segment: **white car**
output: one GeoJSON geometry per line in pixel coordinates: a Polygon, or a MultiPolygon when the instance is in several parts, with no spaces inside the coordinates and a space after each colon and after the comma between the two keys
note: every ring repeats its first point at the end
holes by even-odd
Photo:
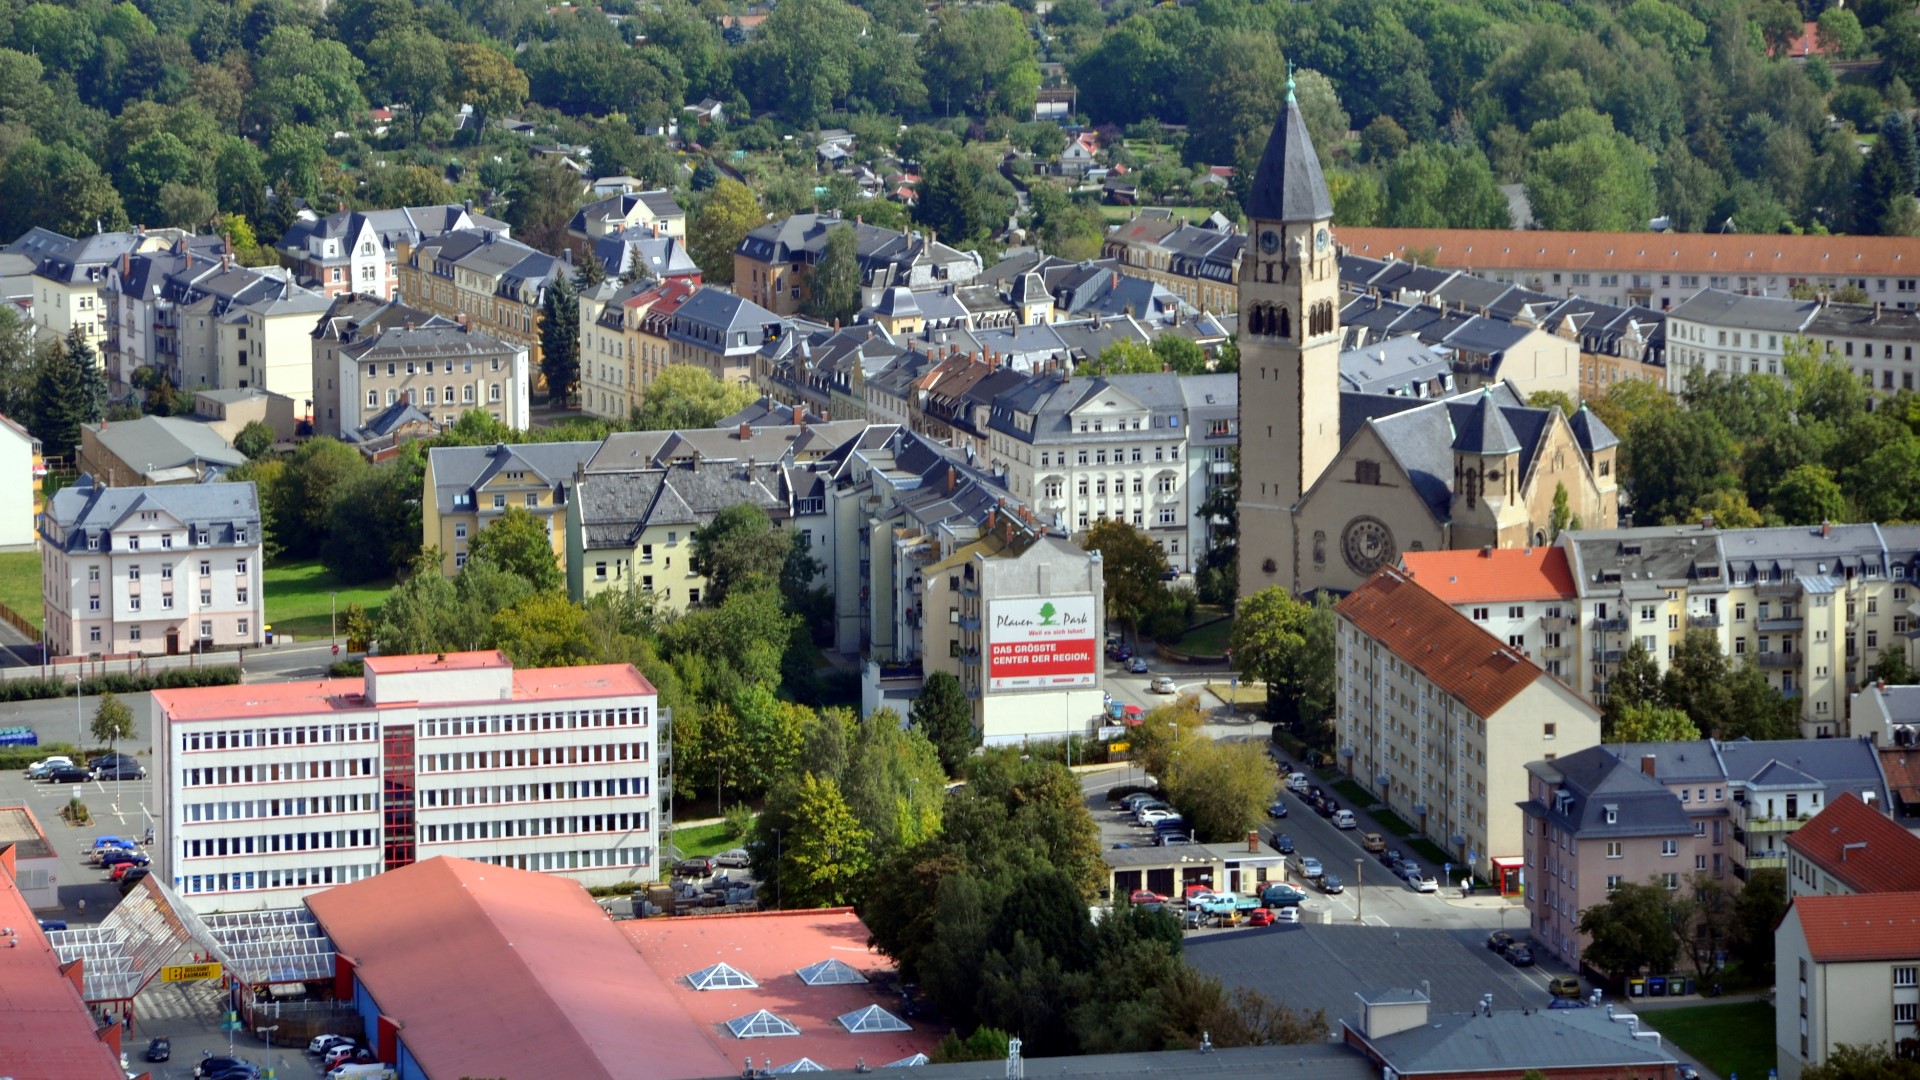
{"type": "Polygon", "coordinates": [[[1275,923],[1301,923],[1301,910],[1297,905],[1281,907],[1273,910],[1273,919],[1275,923]]]}
{"type": "Polygon", "coordinates": [[[33,762],[26,771],[26,777],[37,779],[45,776],[54,769],[60,767],[72,767],[73,763],[68,756],[56,755],[39,761],[33,762]]]}
{"type": "Polygon", "coordinates": [[[1426,893],[1438,893],[1438,883],[1436,878],[1429,874],[1421,874],[1409,879],[1409,883],[1419,892],[1426,893]]]}
{"type": "Polygon", "coordinates": [[[1135,817],[1140,825],[1151,826],[1163,820],[1176,816],[1173,811],[1166,809],[1150,809],[1139,812],[1135,817]]]}
{"type": "Polygon", "coordinates": [[[1177,692],[1177,687],[1172,677],[1163,675],[1153,679],[1149,688],[1151,692],[1163,694],[1173,694],[1177,692]]]}
{"type": "Polygon", "coordinates": [[[1357,820],[1350,810],[1342,809],[1335,812],[1331,818],[1332,824],[1337,828],[1343,830],[1351,830],[1357,828],[1357,820]]]}
{"type": "Polygon", "coordinates": [[[344,1045],[350,1047],[355,1045],[355,1041],[351,1038],[335,1034],[323,1034],[311,1040],[307,1049],[308,1053],[312,1055],[323,1055],[336,1046],[344,1045]]]}

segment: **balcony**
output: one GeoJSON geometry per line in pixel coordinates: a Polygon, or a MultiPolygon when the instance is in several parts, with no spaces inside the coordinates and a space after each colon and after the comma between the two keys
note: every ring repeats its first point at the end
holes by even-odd
{"type": "Polygon", "coordinates": [[[978,667],[981,663],[979,650],[965,650],[960,653],[959,658],[963,666],[970,667],[978,667]]]}
{"type": "Polygon", "coordinates": [[[1767,833],[1784,833],[1796,831],[1811,818],[1807,813],[1792,817],[1750,817],[1745,823],[1745,831],[1756,834],[1767,833]]]}
{"type": "Polygon", "coordinates": [[[1542,628],[1549,631],[1563,631],[1572,629],[1574,622],[1573,617],[1565,615],[1556,615],[1544,614],[1538,618],[1542,628]]]}
{"type": "Polygon", "coordinates": [[[980,620],[976,617],[963,615],[959,617],[957,625],[962,629],[960,630],[971,633],[976,632],[980,629],[980,620]]]}
{"type": "Polygon", "coordinates": [[[1689,615],[1687,619],[1688,628],[1707,629],[1714,629],[1723,625],[1723,620],[1718,613],[1711,612],[1689,615]]]}
{"type": "Polygon", "coordinates": [[[1805,655],[1797,650],[1792,652],[1767,652],[1756,654],[1756,660],[1761,668],[1781,668],[1798,667],[1802,665],[1805,655]]]}
{"type": "Polygon", "coordinates": [[[1757,621],[1757,630],[1761,632],[1797,632],[1804,629],[1805,622],[1804,617],[1780,617],[1764,618],[1757,621]]]}
{"type": "Polygon", "coordinates": [[[1630,622],[1626,616],[1616,616],[1609,618],[1595,618],[1589,627],[1596,632],[1610,633],[1621,633],[1627,631],[1630,622]]]}
{"type": "Polygon", "coordinates": [[[1620,663],[1623,658],[1624,650],[1614,649],[1600,650],[1596,649],[1593,654],[1596,663],[1612,665],[1620,663]]]}
{"type": "Polygon", "coordinates": [[[1757,595],[1764,596],[1788,596],[1797,595],[1800,590],[1796,578],[1788,578],[1783,580],[1768,580],[1756,582],[1754,586],[1757,595]]]}

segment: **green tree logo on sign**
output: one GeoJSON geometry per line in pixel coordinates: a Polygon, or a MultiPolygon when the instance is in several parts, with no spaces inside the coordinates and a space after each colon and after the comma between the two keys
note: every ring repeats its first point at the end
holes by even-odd
{"type": "Polygon", "coordinates": [[[1056,608],[1049,602],[1045,602],[1039,610],[1041,621],[1039,625],[1044,626],[1050,626],[1055,625],[1053,620],[1056,613],[1056,608]]]}

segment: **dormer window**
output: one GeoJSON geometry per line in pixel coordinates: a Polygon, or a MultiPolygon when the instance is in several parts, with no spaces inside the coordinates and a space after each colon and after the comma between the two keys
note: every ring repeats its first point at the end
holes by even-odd
{"type": "Polygon", "coordinates": [[[1609,805],[1604,808],[1605,822],[1610,825],[1617,823],[1617,806],[1609,805]]]}

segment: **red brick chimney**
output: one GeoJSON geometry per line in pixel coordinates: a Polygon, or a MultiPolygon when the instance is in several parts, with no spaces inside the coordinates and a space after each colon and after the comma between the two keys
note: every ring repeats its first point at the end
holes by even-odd
{"type": "Polygon", "coordinates": [[[804,424],[804,411],[802,406],[797,405],[792,407],[792,425],[799,426],[804,424]]]}
{"type": "Polygon", "coordinates": [[[1657,778],[1657,756],[1653,754],[1643,754],[1641,758],[1641,769],[1644,774],[1648,776],[1657,778]]]}
{"type": "Polygon", "coordinates": [[[753,430],[749,423],[742,423],[739,428],[739,439],[742,441],[748,441],[752,438],[753,430]]]}
{"type": "Polygon", "coordinates": [[[949,466],[946,479],[946,492],[950,495],[954,493],[957,486],[957,470],[954,466],[949,466]]]}

